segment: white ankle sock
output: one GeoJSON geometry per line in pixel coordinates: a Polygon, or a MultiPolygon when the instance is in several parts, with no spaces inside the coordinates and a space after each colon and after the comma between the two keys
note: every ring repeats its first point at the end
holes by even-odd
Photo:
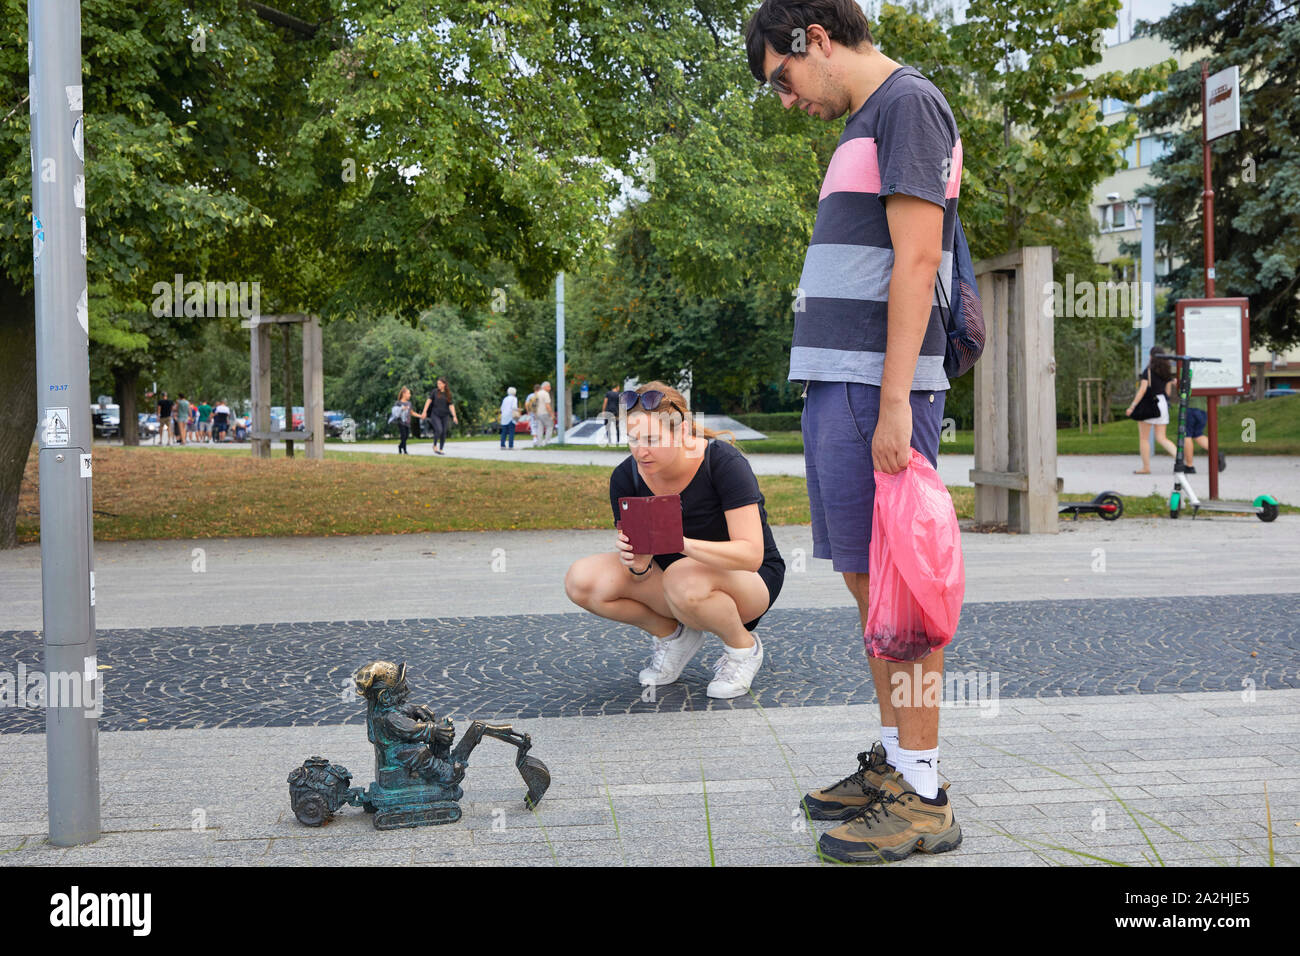
{"type": "Polygon", "coordinates": [[[727,654],[734,659],[738,659],[742,660],[751,656],[757,652],[758,648],[758,641],[755,636],[754,644],[749,647],[743,648],[733,648],[729,645],[724,644],[724,649],[727,654]]]}
{"type": "Polygon", "coordinates": [[[674,640],[681,636],[684,626],[682,623],[678,622],[676,629],[668,635],[657,639],[663,641],[669,641],[674,640]]]}
{"type": "Polygon", "coordinates": [[[886,750],[888,762],[897,768],[897,753],[899,746],[899,736],[897,727],[881,727],[882,742],[886,750]]]}
{"type": "Polygon", "coordinates": [[[899,747],[897,751],[898,762],[894,764],[907,783],[922,797],[932,799],[938,796],[937,748],[926,750],[909,750],[899,747]]]}

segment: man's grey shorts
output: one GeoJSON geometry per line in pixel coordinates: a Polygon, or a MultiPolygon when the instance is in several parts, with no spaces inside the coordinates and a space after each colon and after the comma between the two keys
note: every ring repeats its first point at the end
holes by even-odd
{"type": "MultiPolygon", "coordinates": [[[[880,387],[858,383],[809,381],[802,418],[807,486],[811,511],[815,558],[831,558],[835,572],[867,573],[875,488],[871,443],[879,412],[880,387]]],[[[910,392],[913,431],[910,443],[936,467],[946,392],[922,390],[910,392]]]]}

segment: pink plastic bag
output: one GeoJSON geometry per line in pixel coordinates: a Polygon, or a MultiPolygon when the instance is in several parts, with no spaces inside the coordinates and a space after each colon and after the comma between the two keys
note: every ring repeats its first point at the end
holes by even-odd
{"type": "Polygon", "coordinates": [[[907,468],[895,475],[874,471],[876,485],[869,555],[870,578],[868,620],[863,642],[871,656],[899,662],[920,660],[932,650],[948,645],[955,633],[964,596],[965,578],[958,523],[950,495],[928,460],[913,447],[907,468]]]}

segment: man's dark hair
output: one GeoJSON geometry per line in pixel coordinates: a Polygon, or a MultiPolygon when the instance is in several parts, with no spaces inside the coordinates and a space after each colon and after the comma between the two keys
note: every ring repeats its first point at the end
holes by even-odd
{"type": "Polygon", "coordinates": [[[782,58],[791,53],[797,30],[803,30],[804,49],[795,56],[806,57],[806,29],[815,24],[822,26],[833,41],[855,50],[864,42],[874,43],[866,17],[856,0],[764,0],[751,18],[746,29],[746,47],[748,64],[754,77],[762,84],[767,80],[764,62],[768,45],[782,58]]]}

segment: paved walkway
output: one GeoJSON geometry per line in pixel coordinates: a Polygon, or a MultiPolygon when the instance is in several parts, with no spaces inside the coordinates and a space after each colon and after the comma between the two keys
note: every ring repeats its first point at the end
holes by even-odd
{"type": "MultiPolygon", "coordinates": [[[[1152,475],[1136,475],[1131,472],[1141,464],[1136,451],[1131,455],[1058,455],[1058,474],[1064,481],[1065,492],[1095,494],[1109,489],[1127,496],[1159,495],[1167,497],[1173,487],[1173,460],[1162,454],[1152,460],[1152,475]]],[[[1253,500],[1263,492],[1286,504],[1300,504],[1300,456],[1259,456],[1233,455],[1228,462],[1228,468],[1220,475],[1219,498],[1253,500]]],[[[523,440],[512,450],[502,451],[496,441],[450,441],[445,446],[446,457],[552,464],[602,465],[613,468],[628,452],[581,446],[532,450],[530,440],[523,440]]],[[[802,454],[753,454],[748,457],[755,474],[805,476],[802,454]]],[[[973,486],[968,474],[974,466],[974,455],[945,454],[941,446],[938,471],[948,486],[973,486]]],[[[329,451],[396,454],[396,442],[330,443],[329,451]]],[[[1198,496],[1209,498],[1208,471],[1199,465],[1197,475],[1190,476],[1198,496]]],[[[411,442],[412,456],[434,457],[428,441],[411,442]]],[[[282,444],[276,443],[277,454],[282,454],[282,444]]],[[[1205,465],[1201,454],[1196,459],[1205,465]]]]}
{"type": "MultiPolygon", "coordinates": [[[[300,826],[289,807],[286,777],[305,757],[318,753],[353,770],[356,786],[369,782],[374,757],[361,726],[116,732],[100,735],[103,837],[93,845],[64,849],[45,844],[44,737],[0,735],[0,865],[381,865],[404,864],[592,865],[707,865],[712,859],[726,865],[815,864],[814,840],[828,825],[806,823],[796,808],[805,789],[828,785],[856,768],[853,756],[876,732],[878,716],[872,707],[854,706],[532,719],[522,723],[555,780],[536,813],[525,811],[510,749],[486,740],[470,762],[462,820],[452,825],[380,832],[360,810],[346,808],[325,828],[300,826]]],[[[996,718],[974,709],[949,709],[942,716],[940,768],[965,837],[962,847],[940,856],[915,855],[901,866],[1106,865],[1102,860],[1151,865],[1259,865],[1267,862],[1269,815],[1279,864],[1300,862],[1300,690],[1260,692],[1248,703],[1239,692],[1004,700],[996,718]]]]}
{"type": "MultiPolygon", "coordinates": [[[[96,546],[98,618],[108,704],[100,736],[103,837],[95,845],[64,850],[45,844],[45,741],[30,713],[0,709],[0,864],[602,863],[701,864],[709,862],[709,831],[717,863],[812,863],[815,834],[795,811],[800,794],[852,772],[854,755],[879,734],[847,591],[825,562],[811,560],[807,528],[776,529],[790,571],[778,605],[759,628],[773,655],[755,683],[756,700],[706,709],[703,660],[656,701],[642,701],[633,678],[646,653],[644,636],[576,613],[556,585],[574,556],[608,547],[608,532],[529,532],[332,539],[130,543],[96,546]],[[361,703],[341,683],[357,659],[404,655],[414,664],[416,697],[457,716],[507,715],[529,733],[556,781],[536,814],[525,812],[510,749],[486,742],[470,764],[464,819],[455,825],[380,833],[355,809],[320,830],[301,827],[289,811],[286,777],[305,757],[319,752],[369,782],[374,760],[360,723],[361,703]],[[196,574],[193,548],[200,546],[205,570],[196,574]]],[[[966,836],[961,849],[906,866],[1123,862],[1262,863],[1266,852],[1265,784],[1279,862],[1300,861],[1300,519],[1284,515],[1274,524],[1221,516],[1205,521],[1063,522],[1059,536],[964,535],[969,596],[948,671],[998,693],[945,699],[939,765],[966,836]]],[[[0,670],[35,661],[39,646],[39,548],[0,553],[0,670]]]]}

